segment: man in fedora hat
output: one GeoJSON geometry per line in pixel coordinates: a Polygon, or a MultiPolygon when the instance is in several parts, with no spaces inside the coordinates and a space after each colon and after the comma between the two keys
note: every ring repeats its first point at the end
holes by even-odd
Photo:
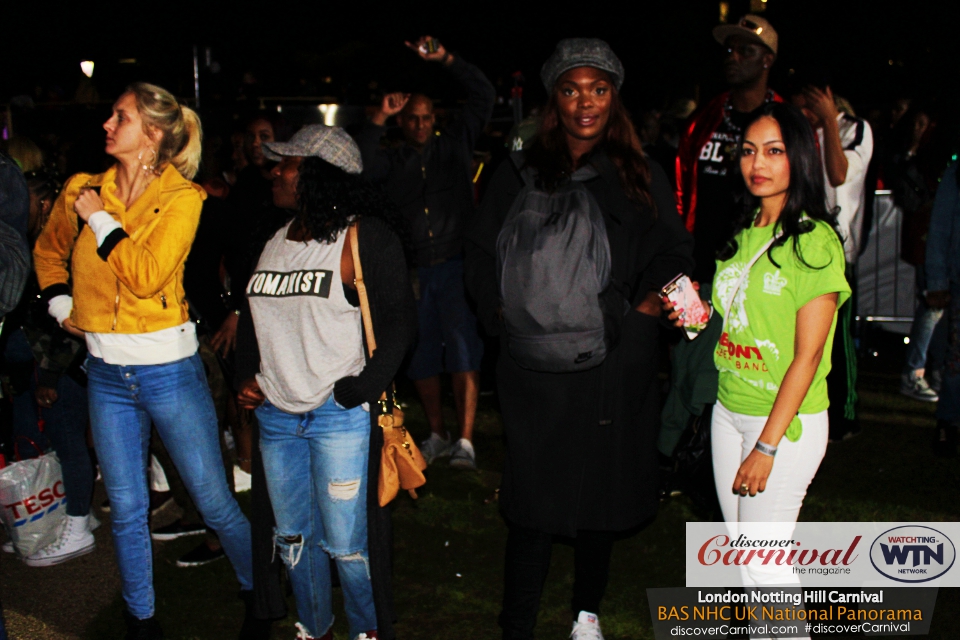
{"type": "MultiPolygon", "coordinates": [[[[701,296],[708,300],[715,269],[717,252],[729,240],[734,220],[738,214],[740,198],[745,186],[737,171],[738,151],[745,126],[755,112],[769,102],[783,100],[768,87],[769,74],[778,54],[778,35],[768,21],[755,15],[745,15],[735,23],[719,25],[712,30],[715,40],[723,46],[723,71],[729,90],[720,94],[695,113],[682,129],[676,164],[676,187],[679,212],[695,240],[694,257],[696,265],[690,277],[700,283],[701,296]]],[[[716,372],[708,339],[678,344],[673,353],[674,371],[697,371],[695,376],[676,379],[664,406],[658,449],[666,459],[671,456],[693,412],[699,415],[703,408],[713,402],[705,389],[716,389],[716,372]]],[[[673,480],[667,472],[661,491],[670,491],[673,480]]]]}

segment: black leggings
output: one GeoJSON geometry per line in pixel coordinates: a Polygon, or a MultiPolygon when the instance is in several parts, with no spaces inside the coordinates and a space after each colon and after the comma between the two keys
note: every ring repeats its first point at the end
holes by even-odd
{"type": "MultiPolygon", "coordinates": [[[[543,587],[549,568],[553,542],[553,535],[510,524],[506,547],[503,607],[499,618],[504,640],[527,640],[533,637],[543,587]]],[[[579,530],[574,540],[575,562],[575,576],[571,608],[574,620],[581,610],[599,614],[600,604],[607,585],[612,548],[615,536],[615,532],[579,530]]]]}

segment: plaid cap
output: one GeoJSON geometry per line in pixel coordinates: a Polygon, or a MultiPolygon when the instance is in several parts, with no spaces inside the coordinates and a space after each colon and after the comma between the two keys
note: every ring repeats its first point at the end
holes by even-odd
{"type": "Polygon", "coordinates": [[[318,157],[350,174],[361,174],[363,167],[360,151],[354,140],[340,127],[316,124],[305,126],[295,133],[288,142],[268,142],[263,144],[265,157],[278,162],[283,156],[318,157]]]}
{"type": "Polygon", "coordinates": [[[619,90],[623,82],[624,76],[624,68],[620,60],[604,40],[593,38],[568,38],[560,41],[553,53],[544,64],[541,70],[541,79],[548,92],[552,92],[559,77],[565,72],[578,67],[592,67],[606,72],[610,75],[615,86],[619,90]]]}

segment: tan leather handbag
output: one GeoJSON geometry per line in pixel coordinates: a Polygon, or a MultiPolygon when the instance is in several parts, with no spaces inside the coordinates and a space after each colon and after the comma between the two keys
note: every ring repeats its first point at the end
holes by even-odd
{"type": "MultiPolygon", "coordinates": [[[[370,407],[372,411],[378,411],[378,423],[383,431],[384,442],[381,454],[378,493],[380,506],[385,506],[395,498],[401,488],[408,491],[412,498],[418,498],[415,489],[425,484],[426,480],[423,472],[428,465],[404,426],[404,414],[396,402],[395,385],[390,384],[391,397],[384,391],[379,399],[377,408],[370,407]]],[[[348,229],[348,238],[352,253],[355,275],[355,282],[360,301],[362,321],[364,327],[369,355],[372,357],[376,347],[371,313],[360,261],[358,238],[358,225],[355,221],[348,229]]]]}

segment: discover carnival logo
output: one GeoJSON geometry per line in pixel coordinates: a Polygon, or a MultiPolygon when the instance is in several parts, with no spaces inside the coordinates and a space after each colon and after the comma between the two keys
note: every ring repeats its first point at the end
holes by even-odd
{"type": "Polygon", "coordinates": [[[942,576],[948,572],[956,560],[956,548],[950,539],[941,532],[930,527],[915,525],[908,525],[889,529],[876,538],[870,548],[870,560],[876,570],[887,578],[900,582],[914,583],[931,581],[942,576]]]}

